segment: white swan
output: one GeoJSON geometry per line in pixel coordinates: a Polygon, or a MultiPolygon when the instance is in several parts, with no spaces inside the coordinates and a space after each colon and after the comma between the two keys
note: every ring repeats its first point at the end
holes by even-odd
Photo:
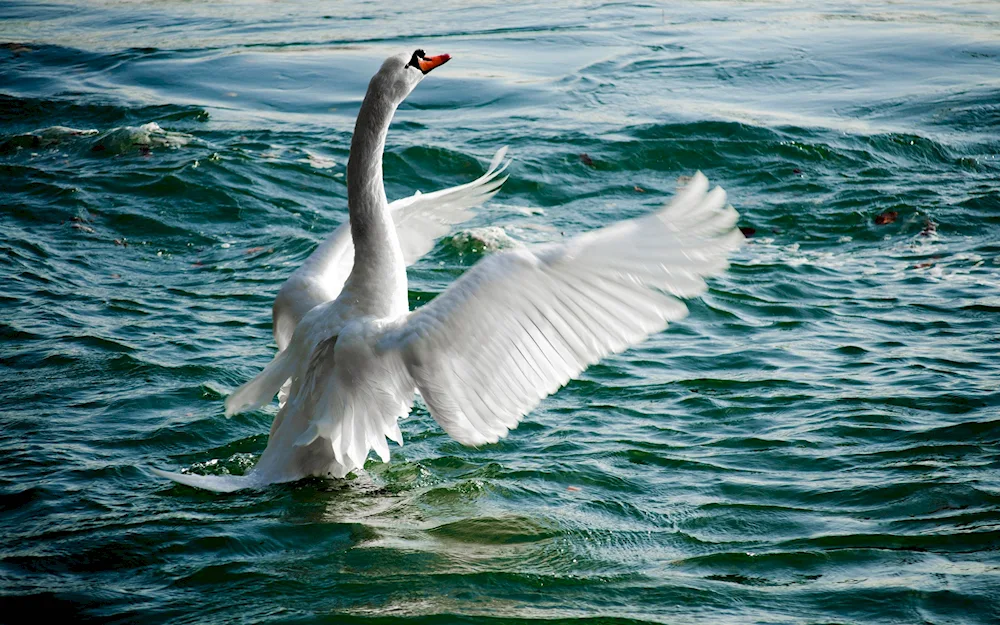
{"type": "Polygon", "coordinates": [[[728,255],[744,240],[721,187],[710,191],[707,179],[699,172],[673,200],[655,213],[580,235],[565,242],[511,250],[484,258],[431,303],[408,313],[404,255],[382,186],[382,154],[387,130],[396,107],[430,70],[448,60],[449,56],[426,57],[421,51],[388,58],[371,82],[357,120],[348,167],[348,201],[355,254],[353,267],[337,299],[318,305],[303,316],[288,346],[257,376],[226,399],[227,415],[268,404],[288,377],[292,379],[289,399],[277,414],[266,448],[255,467],[244,476],[203,476],[155,471],[160,475],[191,486],[224,492],[317,476],[342,477],[363,465],[372,449],[385,462],[390,458],[386,438],[403,443],[396,420],[408,414],[418,389],[434,419],[454,438],[467,446],[497,442],[544,398],[601,358],[623,350],[687,314],[680,297],[693,297],[705,291],[704,278],[726,269],[728,255]]]}

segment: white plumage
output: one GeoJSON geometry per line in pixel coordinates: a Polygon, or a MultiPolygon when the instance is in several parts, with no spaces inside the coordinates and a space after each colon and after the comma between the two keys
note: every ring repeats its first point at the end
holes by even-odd
{"type": "Polygon", "coordinates": [[[659,212],[575,237],[568,242],[508,251],[483,259],[440,296],[413,313],[379,340],[379,349],[400,357],[436,421],[454,438],[467,446],[491,443],[505,436],[537,403],[602,358],[625,349],[687,314],[687,308],[677,297],[694,297],[706,289],[703,278],[726,269],[728,254],[739,246],[744,237],[735,227],[737,213],[725,204],[726,194],[720,187],[708,193],[708,180],[699,172],[676,199],[659,212]]]}
{"type": "MultiPolygon", "coordinates": [[[[471,219],[474,214],[473,209],[492,198],[507,179],[503,174],[510,162],[504,160],[507,150],[506,145],[495,153],[486,173],[472,182],[426,194],[417,193],[412,196],[394,201],[389,207],[407,266],[411,265],[432,249],[435,241],[449,232],[453,226],[471,219]]],[[[280,351],[285,349],[290,342],[296,326],[305,314],[317,305],[336,299],[353,268],[354,251],[349,222],[345,222],[332,233],[282,285],[273,305],[272,312],[274,338],[280,351]]]]}
{"type": "Polygon", "coordinates": [[[268,444],[257,465],[246,476],[218,478],[160,473],[185,484],[226,491],[320,475],[342,476],[362,467],[372,449],[385,462],[390,457],[386,438],[403,444],[397,421],[408,413],[419,390],[433,418],[456,440],[470,446],[498,441],[544,398],[601,358],[629,347],[688,313],[682,300],[705,292],[705,278],[725,270],[728,256],[744,239],[735,225],[737,217],[720,188],[709,191],[709,182],[699,171],[668,205],[649,215],[622,222],[562,242],[506,251],[483,259],[435,300],[411,313],[406,308],[405,250],[397,234],[404,222],[393,223],[381,183],[381,154],[392,111],[424,75],[411,73],[416,53],[407,65],[407,54],[389,58],[372,81],[355,130],[348,176],[354,265],[337,298],[314,307],[301,317],[288,345],[261,373],[226,399],[227,415],[269,403],[287,378],[291,378],[290,394],[275,419],[268,444]]]}

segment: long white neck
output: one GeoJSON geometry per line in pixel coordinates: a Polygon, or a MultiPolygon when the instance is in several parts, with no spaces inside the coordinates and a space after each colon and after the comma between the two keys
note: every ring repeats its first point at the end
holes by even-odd
{"type": "Polygon", "coordinates": [[[374,245],[382,245],[389,231],[395,237],[383,183],[383,155],[387,132],[397,105],[378,93],[373,84],[368,90],[357,119],[352,140],[347,171],[348,203],[353,241],[357,250],[374,245]]]}
{"type": "Polygon", "coordinates": [[[400,294],[405,301],[406,277],[401,248],[388,206],[383,183],[383,154],[387,132],[398,103],[387,98],[373,80],[359,112],[352,141],[347,171],[348,203],[352,236],[355,249],[354,264],[351,275],[345,287],[370,314],[390,314],[383,309],[383,302],[399,300],[400,294]]]}

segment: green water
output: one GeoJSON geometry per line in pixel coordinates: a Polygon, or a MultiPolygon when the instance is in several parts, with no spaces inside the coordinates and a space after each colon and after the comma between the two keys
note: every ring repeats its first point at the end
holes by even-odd
{"type": "Polygon", "coordinates": [[[734,623],[1000,623],[1000,275],[1000,6],[992,2],[730,2],[549,4],[373,3],[11,2],[0,8],[0,306],[0,621],[155,623],[734,623]],[[262,451],[275,407],[226,420],[221,399],[272,357],[270,306],[279,284],[346,215],[344,174],[353,122],[369,77],[385,56],[417,47],[455,58],[428,77],[401,108],[390,131],[385,172],[390,199],[464,182],[480,174],[496,147],[510,145],[511,179],[479,215],[409,270],[414,306],[441,291],[496,243],[550,241],[652,210],[696,169],[727,189],[752,237],[683,322],[600,365],[546,400],[500,444],[470,450],[450,440],[419,405],[401,425],[406,444],[347,483],[317,479],[224,497],[170,484],[149,473],[148,466],[242,474],[262,451]]]}

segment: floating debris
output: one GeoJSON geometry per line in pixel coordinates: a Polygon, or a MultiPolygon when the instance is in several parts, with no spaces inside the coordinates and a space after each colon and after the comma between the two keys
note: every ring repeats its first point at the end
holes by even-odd
{"type": "Polygon", "coordinates": [[[645,193],[647,191],[641,187],[637,185],[636,185],[633,187],[634,191],[641,193],[645,193]]]}
{"type": "Polygon", "coordinates": [[[937,224],[929,219],[925,219],[924,227],[920,233],[920,236],[928,237],[936,234],[936,230],[937,224]]]}
{"type": "Polygon", "coordinates": [[[803,173],[801,169],[796,168],[792,170],[792,173],[795,175],[800,175],[803,173]]]}
{"type": "Polygon", "coordinates": [[[582,163],[589,167],[594,167],[594,163],[590,156],[586,153],[579,153],[579,157],[582,163]]]}
{"type": "Polygon", "coordinates": [[[114,239],[114,244],[119,246],[128,247],[128,245],[127,238],[123,237],[119,239],[114,239]]]}
{"type": "Polygon", "coordinates": [[[20,55],[20,54],[33,51],[33,49],[28,46],[24,44],[13,42],[5,42],[0,44],[0,49],[5,49],[9,50],[16,56],[20,55]]]}
{"type": "Polygon", "coordinates": [[[895,222],[898,216],[898,211],[886,211],[874,217],[874,223],[877,225],[885,225],[890,224],[895,222]]]}

